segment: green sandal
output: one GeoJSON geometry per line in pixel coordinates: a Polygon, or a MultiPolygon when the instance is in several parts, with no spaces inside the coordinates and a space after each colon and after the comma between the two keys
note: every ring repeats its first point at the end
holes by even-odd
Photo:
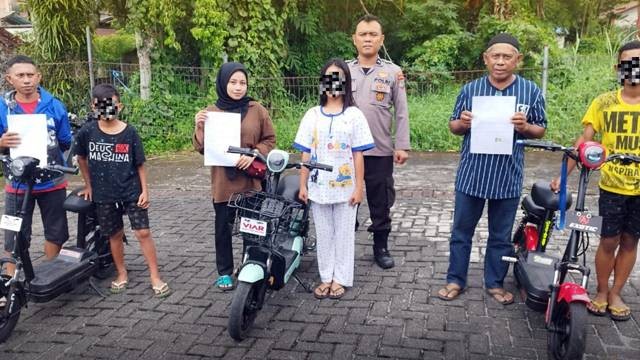
{"type": "Polygon", "coordinates": [[[214,286],[218,287],[220,290],[225,291],[229,291],[234,289],[235,287],[232,277],[229,275],[223,275],[218,278],[214,284],[214,286]]]}

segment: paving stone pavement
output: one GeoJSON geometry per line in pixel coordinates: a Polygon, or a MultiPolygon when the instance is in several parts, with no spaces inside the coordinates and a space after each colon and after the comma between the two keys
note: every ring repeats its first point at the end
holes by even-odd
{"type": "MultiPolygon", "coordinates": [[[[413,154],[410,164],[396,169],[397,200],[392,212],[391,251],[396,261],[396,268],[384,271],[373,264],[371,242],[363,226],[357,234],[355,284],[341,300],[316,300],[292,280],[283,290],[271,294],[248,339],[238,344],[227,335],[227,320],[232,294],[219,292],[211,286],[214,279],[213,213],[209,195],[209,176],[198,155],[189,153],[149,160],[152,203],[150,214],[152,230],[158,249],[161,272],[175,292],[165,300],[153,299],[145,264],[136,241],[132,240],[125,250],[131,285],[125,293],[102,298],[85,285],[48,303],[30,305],[24,310],[13,334],[0,348],[0,359],[200,359],[204,358],[317,359],[419,358],[428,359],[546,359],[546,334],[542,314],[529,310],[517,295],[515,305],[502,306],[490,299],[482,289],[483,258],[487,234],[486,217],[481,221],[474,239],[469,276],[470,287],[460,298],[450,302],[441,301],[434,295],[443,284],[448,262],[448,241],[453,211],[453,182],[458,158],[456,154],[413,154]]],[[[623,295],[635,314],[629,322],[615,323],[606,317],[588,317],[586,359],[640,359],[640,266],[636,265],[623,295]]],[[[550,179],[559,168],[559,154],[527,154],[525,186],[529,187],[536,179],[550,179]]],[[[303,260],[299,273],[307,281],[318,282],[317,267],[313,252],[303,260]]],[[[42,257],[42,230],[36,217],[32,247],[33,258],[42,257]]],[[[566,242],[566,233],[557,232],[548,250],[556,254],[566,242]]],[[[505,284],[509,290],[516,291],[511,270],[505,284]]],[[[592,263],[597,240],[593,240],[587,259],[592,263]]],[[[362,207],[359,217],[364,222],[368,212],[362,207]]],[[[594,177],[588,195],[596,194],[594,177]]],[[[596,197],[591,195],[588,202],[594,210],[596,197]]],[[[589,289],[594,291],[595,279],[592,274],[589,289]]],[[[109,279],[97,283],[106,290],[109,279]]],[[[236,262],[240,257],[236,240],[236,262]]]]}

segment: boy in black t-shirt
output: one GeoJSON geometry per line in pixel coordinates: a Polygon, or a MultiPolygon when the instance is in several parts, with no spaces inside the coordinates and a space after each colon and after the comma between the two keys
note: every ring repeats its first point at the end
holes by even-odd
{"type": "Polygon", "coordinates": [[[79,193],[95,203],[99,225],[104,235],[109,236],[111,250],[118,277],[111,283],[111,293],[118,293],[124,291],[128,284],[128,276],[124,261],[124,250],[123,237],[124,233],[123,214],[127,214],[136,237],[140,243],[142,251],[149,268],[152,288],[157,297],[167,297],[170,292],[168,285],[159,277],[155,245],[150,233],[148,216],[149,198],[146,180],[146,172],[144,167],[145,157],[142,143],[135,128],[118,119],[118,113],[122,106],[117,90],[111,84],[102,84],[95,87],[92,94],[93,109],[97,114],[98,120],[85,125],[78,134],[74,145],[85,184],[85,189],[79,193]]]}

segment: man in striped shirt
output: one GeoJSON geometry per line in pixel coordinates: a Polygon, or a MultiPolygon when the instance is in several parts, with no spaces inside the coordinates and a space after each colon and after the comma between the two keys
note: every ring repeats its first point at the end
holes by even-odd
{"type": "Polygon", "coordinates": [[[489,234],[484,262],[484,284],[487,291],[496,301],[505,305],[513,303],[513,295],[503,289],[503,282],[509,266],[500,259],[512,253],[511,233],[522,188],[524,157],[524,148],[514,144],[517,139],[543,137],[546,127],[545,103],[540,89],[532,82],[514,73],[523,56],[519,50],[520,44],[512,35],[502,33],[493,37],[489,42],[483,56],[489,74],[465,84],[458,96],[449,124],[452,134],[464,136],[461,148],[461,157],[455,183],[456,191],[454,217],[450,242],[450,255],[446,286],[437,293],[442,300],[453,300],[465,289],[473,235],[477,224],[482,214],[485,202],[488,202],[488,212],[489,234]],[[516,108],[511,119],[514,129],[512,155],[471,153],[470,145],[473,118],[472,99],[476,96],[512,96],[516,98],[516,108]]]}

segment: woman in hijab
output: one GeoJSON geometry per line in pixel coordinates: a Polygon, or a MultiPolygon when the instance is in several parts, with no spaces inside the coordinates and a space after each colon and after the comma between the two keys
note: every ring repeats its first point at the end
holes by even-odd
{"type": "MultiPolygon", "coordinates": [[[[242,64],[233,62],[223,64],[217,75],[216,82],[216,90],[218,98],[215,104],[197,113],[195,117],[195,129],[193,139],[194,148],[202,154],[204,153],[204,126],[208,112],[229,112],[241,114],[241,147],[255,149],[265,156],[275,147],[275,134],[272,123],[267,110],[257,102],[247,96],[248,82],[247,71],[242,64]]],[[[231,290],[235,287],[231,275],[234,269],[231,232],[235,216],[235,210],[228,207],[227,202],[233,193],[261,189],[260,180],[246,176],[242,170],[247,169],[255,159],[254,157],[241,156],[234,167],[211,166],[211,180],[213,203],[215,215],[215,242],[217,271],[219,276],[214,285],[224,291],[231,290]]]]}

